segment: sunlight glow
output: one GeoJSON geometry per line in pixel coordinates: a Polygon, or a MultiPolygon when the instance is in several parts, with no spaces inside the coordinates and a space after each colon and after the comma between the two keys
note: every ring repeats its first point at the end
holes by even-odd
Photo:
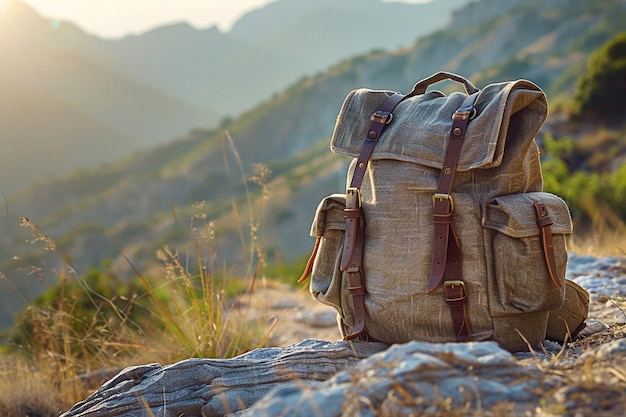
{"type": "Polygon", "coordinates": [[[277,0],[137,0],[20,0],[34,9],[42,16],[48,19],[55,19],[62,22],[66,20],[75,24],[85,32],[108,39],[115,39],[132,34],[140,34],[161,26],[183,22],[187,22],[193,26],[201,29],[216,25],[222,30],[229,30],[233,23],[245,13],[268,4],[277,0]]]}

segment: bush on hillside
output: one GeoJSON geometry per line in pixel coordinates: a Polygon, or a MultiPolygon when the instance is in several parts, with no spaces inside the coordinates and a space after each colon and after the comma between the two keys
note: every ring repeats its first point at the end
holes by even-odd
{"type": "Polygon", "coordinates": [[[575,223],[584,230],[594,226],[599,221],[608,221],[614,229],[622,227],[626,218],[626,206],[622,203],[626,197],[626,163],[611,171],[595,172],[569,166],[565,159],[571,159],[571,154],[576,151],[574,141],[569,137],[555,138],[550,134],[546,134],[543,139],[545,149],[542,164],[545,191],[556,194],[565,199],[569,206],[575,223]]]}
{"type": "Polygon", "coordinates": [[[574,114],[586,119],[596,119],[609,122],[621,120],[626,109],[626,102],[624,98],[626,94],[626,32],[622,32],[610,40],[600,49],[590,56],[587,70],[578,80],[574,97],[573,110],[574,114]]]}

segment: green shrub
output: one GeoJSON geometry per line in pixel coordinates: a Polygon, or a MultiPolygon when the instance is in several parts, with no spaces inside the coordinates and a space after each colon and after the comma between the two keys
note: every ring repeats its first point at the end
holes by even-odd
{"type": "Polygon", "coordinates": [[[542,159],[542,166],[544,181],[544,190],[558,195],[566,200],[571,210],[575,225],[587,229],[591,227],[600,219],[613,218],[614,227],[621,227],[626,219],[626,207],[623,202],[626,195],[626,163],[622,165],[613,171],[587,171],[579,167],[572,168],[565,160],[576,160],[572,156],[577,150],[571,138],[567,137],[556,139],[551,134],[545,134],[544,139],[545,153],[542,159]]]}
{"type": "Polygon", "coordinates": [[[610,122],[620,120],[626,110],[626,102],[623,98],[626,94],[626,32],[622,32],[610,40],[599,50],[590,56],[587,70],[578,80],[574,97],[573,108],[574,114],[589,119],[597,119],[610,122]]]}

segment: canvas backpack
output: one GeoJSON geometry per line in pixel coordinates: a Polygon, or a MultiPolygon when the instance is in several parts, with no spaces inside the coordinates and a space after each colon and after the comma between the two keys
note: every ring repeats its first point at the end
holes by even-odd
{"type": "Polygon", "coordinates": [[[346,192],[325,197],[319,204],[310,232],[317,242],[301,281],[311,274],[310,292],[316,299],[337,309],[339,327],[345,339],[373,340],[391,344],[415,340],[431,342],[495,341],[509,351],[529,350],[547,338],[563,341],[575,335],[584,325],[588,308],[588,293],[565,277],[567,259],[566,236],[573,231],[568,205],[558,196],[544,192],[539,153],[535,138],[547,117],[547,100],[543,91],[527,79],[488,85],[479,91],[468,79],[443,71],[418,82],[409,94],[357,88],[348,94],[338,115],[331,142],[332,152],[353,158],[348,171],[346,192]],[[465,91],[446,94],[427,87],[447,78],[462,84],[465,91]]]}

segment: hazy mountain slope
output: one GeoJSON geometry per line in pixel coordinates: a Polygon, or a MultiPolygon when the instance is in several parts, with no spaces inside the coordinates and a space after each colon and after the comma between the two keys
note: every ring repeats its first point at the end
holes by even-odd
{"type": "Polygon", "coordinates": [[[253,79],[251,71],[274,72],[271,83],[284,88],[284,77],[303,76],[305,68],[295,64],[286,53],[276,53],[270,49],[263,49],[251,46],[213,28],[199,31],[184,23],[156,29],[140,36],[131,36],[116,42],[102,43],[98,49],[86,53],[90,59],[130,78],[158,88],[182,101],[211,111],[208,121],[213,124],[223,117],[234,113],[269,95],[272,91],[259,92],[259,86],[251,85],[252,81],[265,89],[266,80],[253,79]]]}
{"type": "Polygon", "coordinates": [[[2,129],[0,160],[0,191],[7,193],[15,190],[21,184],[28,184],[41,179],[42,174],[53,175],[66,172],[68,159],[78,161],[86,166],[101,162],[103,154],[108,159],[113,160],[121,157],[130,149],[138,147],[135,138],[102,121],[83,113],[81,108],[66,103],[42,91],[20,83],[12,83],[8,87],[0,81],[0,97],[18,89],[20,94],[11,101],[0,101],[0,125],[2,129]],[[80,137],[89,137],[90,141],[80,141],[80,137]],[[72,124],[67,124],[67,120],[72,120],[72,124]]]}
{"type": "Polygon", "coordinates": [[[126,76],[156,86],[171,95],[199,107],[210,106],[215,114],[214,122],[225,116],[234,116],[248,110],[302,77],[324,69],[343,58],[381,48],[389,50],[409,45],[420,36],[445,25],[452,10],[470,0],[437,0],[431,3],[411,5],[398,3],[384,3],[380,0],[318,1],[280,0],[244,15],[229,32],[223,33],[215,28],[196,30],[185,24],[178,24],[160,28],[142,35],[129,37],[114,43],[104,43],[87,53],[92,60],[121,72],[126,76]]]}
{"type": "Polygon", "coordinates": [[[2,135],[0,145],[13,151],[0,153],[0,174],[3,192],[10,193],[44,176],[66,173],[69,168],[80,166],[90,167],[105,161],[112,161],[159,141],[164,141],[182,133],[189,125],[201,125],[206,118],[205,112],[176,100],[149,86],[127,79],[112,71],[102,68],[78,53],[58,47],[59,37],[81,38],[90,45],[86,36],[74,28],[56,29],[19,2],[12,2],[10,8],[0,16],[0,54],[3,60],[0,84],[2,135]]]}

